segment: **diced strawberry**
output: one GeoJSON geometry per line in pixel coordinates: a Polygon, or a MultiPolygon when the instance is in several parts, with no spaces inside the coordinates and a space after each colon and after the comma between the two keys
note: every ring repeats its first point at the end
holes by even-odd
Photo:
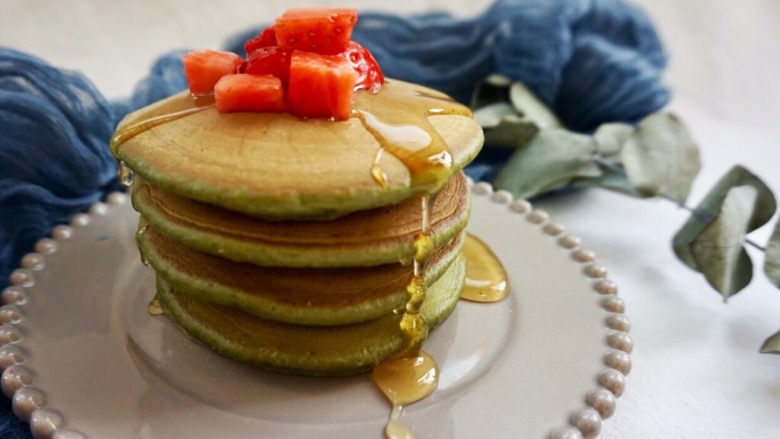
{"type": "Polygon", "coordinates": [[[271,74],[282,80],[282,84],[286,84],[289,76],[290,64],[292,49],[275,46],[257,48],[248,59],[241,65],[240,72],[255,75],[262,75],[271,74]]]}
{"type": "Polygon", "coordinates": [[[214,87],[221,77],[235,73],[242,62],[241,58],[236,54],[231,52],[212,50],[203,50],[186,53],[183,58],[184,68],[190,92],[195,95],[204,95],[213,93],[214,87]]]}
{"type": "Polygon", "coordinates": [[[282,16],[276,19],[275,25],[276,39],[279,46],[324,54],[336,54],[345,50],[351,38],[352,31],[357,21],[357,11],[353,9],[315,8],[288,9],[282,16]]]}
{"type": "Polygon", "coordinates": [[[359,74],[356,86],[356,90],[367,90],[373,93],[377,93],[384,83],[384,76],[377,62],[369,50],[356,42],[350,41],[348,46],[344,53],[344,55],[347,60],[359,74]]]}
{"type": "Polygon", "coordinates": [[[246,41],[244,46],[247,57],[250,57],[255,50],[266,47],[273,46],[277,46],[275,29],[272,25],[272,27],[267,28],[251,39],[246,41]]]}
{"type": "Polygon", "coordinates": [[[292,55],[287,96],[287,103],[290,112],[300,117],[316,118],[321,117],[333,117],[343,121],[351,116],[352,99],[358,74],[352,66],[341,56],[331,56],[295,50],[292,55]]]}
{"type": "Polygon", "coordinates": [[[219,112],[285,112],[284,90],[280,79],[270,75],[231,74],[223,77],[218,81],[214,89],[216,107],[219,112]]]}

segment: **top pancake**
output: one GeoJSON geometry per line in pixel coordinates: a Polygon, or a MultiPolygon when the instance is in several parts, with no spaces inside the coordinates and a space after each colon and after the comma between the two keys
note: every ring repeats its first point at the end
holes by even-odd
{"type": "MultiPolygon", "coordinates": [[[[385,144],[377,140],[376,133],[365,127],[364,120],[357,116],[341,122],[319,119],[302,120],[288,114],[262,113],[219,113],[212,107],[143,130],[114,147],[115,156],[135,172],[164,190],[189,198],[259,217],[271,219],[331,219],[351,212],[393,204],[413,196],[436,191],[455,173],[471,161],[478,154],[483,142],[482,131],[466,109],[439,92],[392,79],[379,94],[356,93],[354,109],[369,108],[385,116],[381,121],[391,134],[406,135],[410,126],[421,128],[433,136],[439,135],[452,157],[452,165],[425,182],[416,181],[407,163],[387,151],[377,154],[385,144]],[[377,156],[380,170],[386,175],[386,187],[379,184],[371,172],[377,156]],[[395,113],[412,115],[407,123],[399,123],[403,118],[394,117],[395,113]]],[[[185,92],[132,113],[120,124],[118,132],[155,117],[168,115],[193,106],[191,97],[185,92]]]]}

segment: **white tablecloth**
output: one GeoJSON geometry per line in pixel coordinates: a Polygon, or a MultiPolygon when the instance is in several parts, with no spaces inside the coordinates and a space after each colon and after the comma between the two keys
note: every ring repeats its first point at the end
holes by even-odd
{"type": "MultiPolygon", "coordinates": [[[[686,216],[667,202],[637,200],[598,190],[550,199],[540,204],[598,255],[620,287],[633,323],[634,365],[625,394],[619,401],[617,414],[603,426],[604,438],[780,438],[780,358],[756,353],[764,338],[780,328],[780,293],[761,274],[762,255],[751,250],[757,264],[754,283],[725,306],[700,276],[676,261],[669,241],[686,216]]],[[[780,123],[773,119],[780,115],[780,3],[775,0],[728,1],[724,0],[641,0],[659,27],[673,59],[666,79],[676,93],[672,108],[688,123],[702,148],[704,166],[691,199],[695,203],[733,163],[745,164],[780,193],[780,123]]],[[[82,70],[109,98],[126,96],[157,55],[175,47],[219,47],[225,36],[259,22],[268,21],[290,5],[316,2],[237,0],[229,2],[166,0],[123,2],[28,0],[4,0],[0,5],[0,44],[32,52],[59,66],[82,70]]],[[[365,9],[418,12],[433,8],[447,8],[459,15],[477,14],[489,3],[485,1],[449,0],[346,1],[316,1],[320,5],[352,5],[365,9]]],[[[757,241],[764,243],[770,230],[756,232],[757,241]]]]}

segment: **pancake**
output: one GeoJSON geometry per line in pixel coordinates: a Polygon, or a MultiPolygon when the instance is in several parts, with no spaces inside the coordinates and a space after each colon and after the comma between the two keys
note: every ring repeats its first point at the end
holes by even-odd
{"type": "MultiPolygon", "coordinates": [[[[331,221],[267,221],[177,196],[151,185],[142,178],[135,177],[132,195],[133,205],[153,227],[170,238],[193,249],[235,261],[267,266],[300,267],[349,267],[388,264],[411,259],[414,253],[414,237],[420,231],[421,211],[419,198],[412,198],[395,205],[350,214],[331,221]]],[[[431,233],[434,247],[442,246],[465,228],[469,213],[469,194],[464,175],[458,172],[442,189],[436,197],[431,216],[431,233]]]]}
{"type": "MultiPolygon", "coordinates": [[[[165,314],[189,335],[224,356],[270,370],[287,373],[318,376],[338,376],[354,374],[366,371],[403,347],[405,338],[399,327],[401,316],[393,313],[370,322],[340,326],[299,326],[265,320],[237,310],[233,308],[196,300],[194,295],[183,293],[158,277],[158,297],[165,314]]],[[[421,313],[432,329],[450,315],[458,301],[465,278],[465,260],[460,255],[447,271],[429,288],[427,297],[421,308],[421,313]]]]}
{"type": "MultiPolygon", "coordinates": [[[[303,325],[336,325],[367,321],[386,315],[403,306],[407,299],[406,288],[412,276],[412,267],[395,264],[367,267],[322,269],[318,268],[301,269],[262,267],[244,263],[237,263],[194,251],[166,237],[151,226],[138,235],[138,245],[143,255],[159,276],[179,291],[189,294],[200,300],[231,306],[266,319],[303,325]]],[[[426,266],[426,282],[429,286],[438,279],[456,258],[463,244],[463,238],[461,233],[432,254],[426,266]]]]}
{"type": "Polygon", "coordinates": [[[142,123],[145,128],[112,146],[114,155],[136,173],[164,190],[178,195],[254,216],[273,219],[331,219],[352,212],[395,204],[414,196],[435,192],[478,154],[484,140],[483,133],[468,109],[440,92],[396,80],[389,80],[379,94],[359,93],[355,95],[355,114],[362,116],[340,121],[321,119],[302,120],[289,114],[267,113],[219,113],[212,107],[192,113],[193,102],[187,91],[131,113],[119,124],[118,133],[130,133],[129,127],[142,123]],[[410,163],[434,158],[412,149],[404,154],[391,151],[378,135],[379,128],[398,145],[407,143],[408,137],[419,140],[419,135],[442,139],[451,157],[451,164],[421,178],[416,178],[410,163]],[[386,185],[379,184],[371,171],[376,161],[386,185]],[[366,123],[371,114],[362,110],[367,108],[383,118],[372,125],[366,123]],[[147,123],[155,117],[165,123],[147,123]],[[183,110],[180,116],[170,116],[183,110]]]}

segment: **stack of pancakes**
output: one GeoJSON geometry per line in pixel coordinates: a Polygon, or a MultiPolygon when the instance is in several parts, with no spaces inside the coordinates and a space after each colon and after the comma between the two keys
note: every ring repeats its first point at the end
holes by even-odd
{"type": "MultiPolygon", "coordinates": [[[[166,316],[194,338],[226,356],[272,370],[299,374],[332,376],[363,372],[402,348],[405,338],[398,325],[408,296],[406,290],[411,278],[415,236],[421,232],[421,196],[436,192],[430,215],[430,233],[434,247],[423,274],[429,291],[420,312],[432,328],[448,317],[457,303],[465,279],[465,262],[460,253],[469,212],[469,194],[461,169],[480,151],[483,133],[471,117],[460,115],[431,115],[427,119],[448,146],[453,159],[451,167],[434,181],[418,186],[402,161],[390,154],[376,154],[382,144],[355,118],[340,122],[324,120],[301,120],[287,114],[255,113],[220,114],[212,108],[170,117],[191,105],[189,94],[180,94],[133,113],[120,124],[118,133],[143,125],[114,148],[115,157],[135,173],[132,191],[133,206],[141,213],[137,242],[143,257],[157,274],[157,298],[166,316]],[[378,163],[386,178],[381,186],[372,176],[371,168],[378,163]]],[[[419,87],[392,80],[392,87],[419,87]]]]}

